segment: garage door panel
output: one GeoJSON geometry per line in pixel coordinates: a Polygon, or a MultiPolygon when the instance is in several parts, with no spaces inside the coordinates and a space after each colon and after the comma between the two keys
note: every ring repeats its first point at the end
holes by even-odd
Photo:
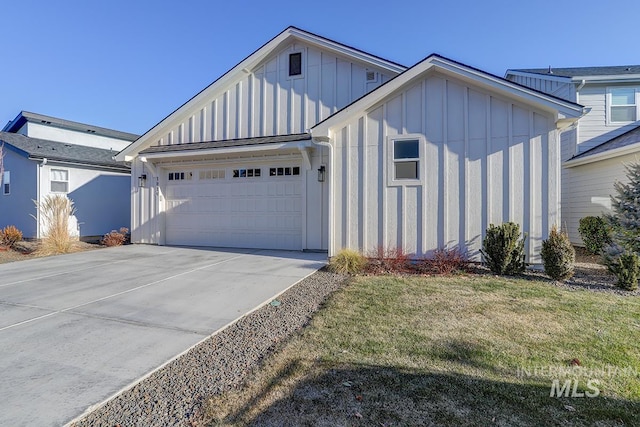
{"type": "Polygon", "coordinates": [[[166,199],[165,208],[165,240],[167,244],[254,248],[285,249],[302,250],[302,177],[298,175],[278,176],[267,176],[268,168],[263,166],[260,177],[245,177],[232,178],[231,169],[226,171],[226,179],[198,179],[206,175],[195,171],[191,180],[168,182],[164,189],[166,199]]]}

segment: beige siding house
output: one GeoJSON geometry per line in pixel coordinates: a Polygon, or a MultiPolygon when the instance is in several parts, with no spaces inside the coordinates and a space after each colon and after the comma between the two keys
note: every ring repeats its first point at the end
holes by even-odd
{"type": "Polygon", "coordinates": [[[476,259],[483,234],[490,222],[516,221],[529,233],[528,248],[529,260],[536,263],[541,242],[559,219],[560,197],[560,140],[562,131],[573,124],[584,112],[580,105],[525,87],[435,54],[408,68],[299,29],[290,27],[266,44],[118,154],[117,159],[132,162],[132,237],[134,242],[165,244],[308,250],[327,250],[330,257],[343,247],[366,252],[380,246],[402,248],[418,257],[443,247],[458,247],[476,259]]]}
{"type": "Polygon", "coordinates": [[[615,66],[611,67],[592,67],[508,70],[505,79],[584,105],[587,111],[574,128],[563,134],[561,151],[563,164],[562,175],[562,225],[568,230],[572,243],[582,244],[578,230],[579,220],[586,216],[599,215],[610,210],[610,196],[614,190],[613,185],[616,180],[626,179],[624,164],[635,160],[640,150],[640,133],[636,130],[640,124],[640,66],[615,66]]]}

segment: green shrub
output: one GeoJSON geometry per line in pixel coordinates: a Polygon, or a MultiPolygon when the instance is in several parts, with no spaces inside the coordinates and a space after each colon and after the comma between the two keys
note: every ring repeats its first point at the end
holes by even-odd
{"type": "Polygon", "coordinates": [[[574,275],[575,250],[572,245],[567,234],[559,230],[554,226],[551,231],[548,239],[542,242],[541,256],[543,261],[544,269],[546,274],[555,280],[562,281],[568,279],[574,275]]]}
{"type": "Polygon", "coordinates": [[[604,246],[611,241],[610,232],[606,222],[602,217],[596,216],[587,216],[579,220],[579,227],[578,229],[586,249],[593,254],[597,254],[601,252],[604,246]]]}
{"type": "Polygon", "coordinates": [[[511,222],[507,222],[499,226],[490,225],[483,240],[481,252],[484,262],[494,274],[507,275],[511,275],[523,272],[526,268],[524,246],[527,235],[526,232],[520,240],[520,229],[519,225],[511,222]]]}
{"type": "Polygon", "coordinates": [[[10,225],[2,229],[0,233],[0,243],[10,248],[14,247],[15,243],[21,241],[23,236],[21,231],[14,226],[10,225]]]}
{"type": "Polygon", "coordinates": [[[367,262],[365,257],[358,252],[350,249],[343,249],[330,259],[329,266],[330,271],[342,274],[356,274],[363,271],[367,262]]]}
{"type": "Polygon", "coordinates": [[[619,256],[616,262],[615,262],[609,267],[617,277],[617,286],[623,289],[631,291],[638,289],[638,278],[640,266],[640,259],[636,253],[630,252],[625,252],[619,256]]]}

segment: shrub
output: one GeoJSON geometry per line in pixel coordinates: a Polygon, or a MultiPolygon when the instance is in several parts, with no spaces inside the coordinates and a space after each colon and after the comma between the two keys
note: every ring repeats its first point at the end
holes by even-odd
{"type": "Polygon", "coordinates": [[[330,259],[329,266],[329,270],[336,273],[345,274],[356,274],[363,271],[367,262],[364,256],[358,252],[350,249],[343,249],[330,259]]]}
{"type": "Polygon", "coordinates": [[[559,230],[554,226],[551,231],[548,239],[542,242],[541,256],[543,261],[544,269],[546,274],[555,280],[562,281],[568,279],[574,275],[575,250],[572,245],[567,234],[559,230]]]}
{"type": "Polygon", "coordinates": [[[467,264],[467,260],[464,254],[456,247],[450,249],[446,248],[442,248],[435,250],[431,258],[423,261],[433,273],[444,275],[448,275],[456,271],[464,270],[467,264]]]}
{"type": "Polygon", "coordinates": [[[124,244],[127,240],[127,236],[129,231],[126,227],[120,227],[119,231],[113,230],[105,235],[102,240],[102,244],[108,247],[115,246],[120,246],[124,244]]]}
{"type": "Polygon", "coordinates": [[[511,222],[507,222],[499,226],[490,225],[483,240],[482,247],[480,251],[486,264],[493,273],[502,275],[504,274],[511,275],[523,272],[526,268],[524,246],[527,235],[526,232],[520,240],[520,229],[519,225],[511,222]]]}
{"type": "Polygon", "coordinates": [[[389,272],[403,272],[407,270],[411,261],[409,255],[400,247],[385,248],[384,246],[380,245],[368,254],[369,262],[368,268],[374,272],[378,273],[389,272]]]}
{"type": "Polygon", "coordinates": [[[74,240],[70,234],[68,229],[70,216],[74,215],[75,209],[73,206],[73,202],[64,195],[49,195],[44,198],[43,203],[34,202],[40,214],[40,219],[43,230],[43,238],[38,252],[45,254],[56,254],[67,253],[71,251],[74,240]]]}
{"type": "Polygon", "coordinates": [[[626,290],[632,291],[638,288],[638,277],[640,266],[640,259],[636,253],[630,252],[625,252],[619,256],[616,262],[615,262],[609,267],[617,277],[617,286],[626,290]]]}
{"type": "Polygon", "coordinates": [[[597,254],[601,252],[604,246],[611,241],[610,232],[606,222],[602,217],[596,216],[587,216],[579,220],[579,227],[578,229],[586,249],[593,254],[597,254]]]}
{"type": "Polygon", "coordinates": [[[14,226],[10,225],[2,229],[0,237],[0,242],[4,245],[12,249],[16,243],[22,240],[22,235],[21,231],[14,226]]]}

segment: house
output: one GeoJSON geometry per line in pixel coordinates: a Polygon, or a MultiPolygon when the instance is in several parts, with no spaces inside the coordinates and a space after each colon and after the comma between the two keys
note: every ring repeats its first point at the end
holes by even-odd
{"type": "Polygon", "coordinates": [[[416,255],[430,254],[436,248],[458,246],[475,257],[488,223],[518,221],[529,235],[527,253],[534,262],[542,240],[559,217],[560,133],[584,114],[581,105],[525,87],[435,54],[409,68],[290,26],[168,116],[116,156],[117,160],[132,162],[132,241],[142,243],[329,251],[329,256],[346,247],[366,252],[377,247],[400,247],[416,255]]]}
{"type": "Polygon", "coordinates": [[[130,176],[130,167],[113,159],[116,153],[136,139],[136,135],[23,111],[0,132],[0,144],[3,148],[4,158],[4,169],[0,199],[0,227],[13,224],[20,229],[26,238],[42,238],[43,226],[33,201],[41,202],[48,194],[65,194],[75,203],[76,213],[71,225],[80,237],[90,239],[129,224],[130,212],[129,186],[130,176]]]}
{"type": "Polygon", "coordinates": [[[563,133],[562,142],[562,227],[566,228],[573,243],[583,245],[578,230],[580,219],[586,216],[598,216],[611,210],[610,195],[615,194],[613,183],[626,180],[625,164],[637,160],[640,148],[640,66],[625,66],[528,69],[507,70],[506,79],[586,106],[587,112],[571,130],[563,133]]]}

